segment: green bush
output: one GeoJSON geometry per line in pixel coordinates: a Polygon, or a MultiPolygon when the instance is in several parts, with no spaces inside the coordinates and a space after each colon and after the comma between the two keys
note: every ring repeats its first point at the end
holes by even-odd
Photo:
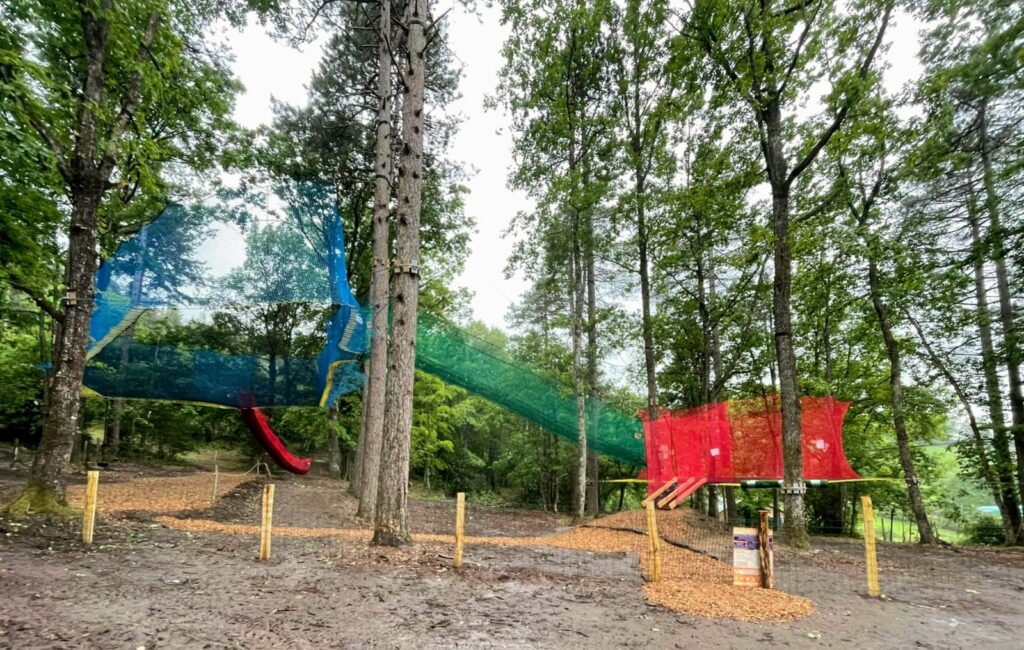
{"type": "Polygon", "coordinates": [[[1004,543],[1005,539],[1003,529],[1000,520],[996,517],[985,515],[980,515],[969,521],[964,530],[966,542],[970,544],[1000,545],[1004,543]]]}

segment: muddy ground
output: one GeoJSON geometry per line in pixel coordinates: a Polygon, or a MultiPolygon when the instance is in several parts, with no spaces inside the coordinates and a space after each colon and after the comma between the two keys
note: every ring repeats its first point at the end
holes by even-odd
{"type": "MultiPolygon", "coordinates": [[[[153,522],[153,513],[127,511],[99,519],[93,547],[81,546],[78,525],[36,524],[26,528],[0,520],[0,648],[392,648],[491,647],[682,648],[819,647],[1018,648],[1024,646],[1024,554],[1014,551],[929,549],[901,545],[879,547],[884,600],[864,597],[862,547],[855,541],[815,539],[816,553],[798,555],[780,548],[777,559],[780,587],[813,599],[816,612],[801,621],[771,624],[695,618],[646,604],[636,556],[540,547],[467,547],[465,568],[453,571],[451,545],[423,542],[402,550],[381,550],[347,537],[275,537],[271,561],[256,562],[258,540],[250,535],[181,532],[153,522]]],[[[335,481],[276,477],[275,526],[365,527],[353,516],[354,504],[335,481]]],[[[562,519],[546,513],[470,506],[468,535],[540,535],[565,530],[562,519]]],[[[258,523],[259,483],[240,483],[210,508],[177,512],[172,516],[208,519],[226,523],[258,523]]],[[[414,532],[451,533],[452,502],[412,500],[410,519],[414,532]]],[[[149,469],[104,472],[102,486],[151,474],[149,469]]],[[[0,492],[14,488],[25,475],[0,469],[0,492]]],[[[692,542],[719,549],[722,539],[707,536],[692,542]]]]}

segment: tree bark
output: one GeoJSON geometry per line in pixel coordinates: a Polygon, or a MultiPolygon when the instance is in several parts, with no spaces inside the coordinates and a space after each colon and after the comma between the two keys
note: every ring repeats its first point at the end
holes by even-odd
{"type": "MultiPolygon", "coordinates": [[[[590,431],[596,433],[599,429],[599,413],[597,408],[598,386],[597,323],[596,284],[594,248],[595,242],[592,216],[587,221],[586,271],[587,283],[587,382],[589,386],[589,421],[590,431]]],[[[588,446],[587,455],[588,474],[587,479],[586,510],[592,516],[599,516],[600,504],[598,474],[598,454],[588,446]]]]}
{"type": "Polygon", "coordinates": [[[573,293],[571,327],[573,370],[577,410],[577,433],[576,481],[573,496],[574,502],[573,506],[574,520],[578,521],[583,519],[585,515],[587,476],[587,449],[586,394],[583,364],[582,333],[583,310],[585,299],[585,287],[580,239],[580,216],[574,209],[572,217],[573,223],[572,246],[572,279],[571,286],[573,293]]]}
{"type": "Polygon", "coordinates": [[[905,423],[902,390],[901,349],[892,330],[887,307],[882,299],[881,278],[873,256],[869,256],[868,265],[868,276],[871,299],[885,344],[890,366],[890,399],[901,467],[903,471],[911,506],[919,533],[921,544],[932,544],[936,542],[931,525],[928,519],[915,470],[905,423]]]}
{"type": "Polygon", "coordinates": [[[388,255],[392,165],[391,121],[392,71],[389,41],[391,32],[390,0],[380,2],[380,14],[378,56],[378,104],[375,151],[375,185],[372,236],[372,271],[371,284],[372,334],[367,385],[363,401],[365,418],[357,466],[359,503],[356,515],[371,520],[376,505],[383,431],[387,371],[389,267],[388,255]]]}
{"type": "Polygon", "coordinates": [[[807,532],[804,499],[802,425],[800,397],[796,356],[794,347],[791,303],[792,281],[792,255],[789,229],[790,207],[790,187],[789,172],[784,151],[781,111],[777,98],[769,102],[763,117],[767,134],[767,145],[764,151],[772,193],[772,221],[774,240],[773,320],[776,360],[780,390],[784,468],[784,503],[785,513],[784,532],[787,543],[799,548],[810,548],[810,542],[807,532]]]}
{"type": "MultiPolygon", "coordinates": [[[[1007,461],[1004,477],[1000,477],[989,461],[987,448],[980,427],[974,414],[972,402],[960,382],[931,346],[923,330],[917,321],[910,317],[908,318],[915,329],[925,351],[933,365],[945,378],[957,397],[967,416],[982,478],[989,487],[994,501],[1000,512],[1006,545],[1014,544],[1020,527],[1020,510],[1011,481],[1012,469],[1007,461]],[[1010,501],[1005,501],[1004,496],[1009,497],[1010,501]]],[[[1009,455],[1008,445],[1005,453],[1009,455]]]]}
{"type": "Polygon", "coordinates": [[[328,443],[328,462],[329,474],[332,478],[341,479],[341,456],[337,430],[338,412],[336,407],[332,406],[328,410],[327,416],[328,422],[327,445],[328,443]]]}
{"type": "Polygon", "coordinates": [[[1006,509],[1005,516],[1014,531],[1007,543],[1019,542],[1022,520],[1017,493],[1013,485],[1014,463],[1010,449],[1010,435],[1005,421],[1004,406],[998,372],[998,362],[994,344],[991,324],[992,316],[988,301],[988,290],[985,273],[981,225],[971,179],[968,179],[967,213],[971,232],[973,252],[973,268],[978,334],[989,416],[992,428],[993,471],[995,479],[1000,487],[1001,496],[1006,509]]]}
{"type": "MultiPolygon", "coordinates": [[[[1024,499],[1024,387],[1022,383],[1021,368],[1022,356],[1006,264],[1006,234],[1002,228],[998,196],[996,192],[987,117],[987,100],[982,99],[979,111],[979,133],[986,209],[989,219],[989,232],[990,244],[987,248],[991,253],[991,258],[996,270],[996,281],[999,300],[999,318],[1001,323],[1009,388],[1009,398],[1011,410],[1012,434],[1017,460],[1017,486],[1020,499],[1024,499]]],[[[1017,544],[1024,544],[1024,528],[1018,523],[1017,544]]]]}
{"type": "Polygon", "coordinates": [[[409,0],[405,14],[406,42],[406,65],[402,75],[404,90],[402,113],[402,154],[399,161],[396,259],[393,295],[393,336],[386,385],[386,404],[373,545],[399,546],[410,542],[407,517],[408,489],[419,289],[420,222],[423,156],[424,93],[426,57],[426,27],[429,20],[429,11],[426,0],[409,0]]]}

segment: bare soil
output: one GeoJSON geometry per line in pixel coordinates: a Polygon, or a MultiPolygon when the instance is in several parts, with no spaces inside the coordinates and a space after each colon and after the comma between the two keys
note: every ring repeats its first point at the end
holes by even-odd
{"type": "MultiPolygon", "coordinates": [[[[816,553],[776,552],[780,588],[812,599],[815,611],[807,618],[787,623],[753,623],[680,614],[645,602],[640,563],[635,554],[619,551],[606,553],[547,546],[468,545],[463,569],[452,569],[452,544],[428,540],[403,549],[378,549],[356,536],[275,536],[271,561],[258,563],[255,535],[183,531],[156,523],[156,516],[242,525],[258,525],[261,482],[252,480],[225,487],[216,503],[203,507],[204,495],[175,500],[159,494],[160,512],[131,507],[131,499],[149,499],[139,480],[158,476],[179,480],[195,493],[205,491],[207,476],[180,471],[119,467],[102,475],[99,498],[108,505],[120,493],[123,507],[101,514],[92,547],[81,546],[78,523],[34,522],[26,526],[0,519],[0,648],[362,648],[506,647],[669,648],[829,647],[1018,648],[1024,628],[1024,553],[1015,550],[925,548],[899,545],[880,545],[881,577],[885,600],[863,596],[863,550],[856,540],[814,539],[816,553]],[[118,494],[114,483],[134,483],[118,494]]],[[[275,527],[364,529],[342,484],[324,479],[276,477],[275,527]]],[[[551,513],[470,506],[466,534],[480,537],[566,535],[566,522],[551,513]]],[[[450,535],[455,508],[451,502],[413,499],[409,516],[414,533],[450,535]]],[[[666,520],[666,538],[674,533],[700,557],[727,552],[727,532],[708,527],[698,536],[687,537],[682,513],[678,522],[666,520]]],[[[0,469],[0,501],[24,479],[24,473],[0,469]]]]}

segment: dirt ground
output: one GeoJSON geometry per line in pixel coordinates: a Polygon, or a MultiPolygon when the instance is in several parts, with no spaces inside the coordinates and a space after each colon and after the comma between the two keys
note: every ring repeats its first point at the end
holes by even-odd
{"type": "MultiPolygon", "coordinates": [[[[358,531],[367,525],[354,518],[354,504],[339,483],[323,479],[276,477],[275,528],[352,529],[353,535],[313,536],[274,535],[272,560],[256,562],[258,539],[251,533],[194,532],[177,528],[182,520],[241,526],[258,524],[260,482],[221,476],[220,497],[214,505],[209,474],[121,467],[102,475],[99,500],[108,507],[98,522],[93,547],[81,546],[78,523],[18,525],[0,519],[0,648],[407,648],[476,647],[555,648],[827,647],[1020,648],[1024,625],[1024,552],[883,545],[879,549],[884,600],[863,596],[863,550],[856,540],[815,539],[815,553],[797,554],[780,548],[776,556],[780,588],[813,600],[814,612],[801,620],[781,623],[755,623],[682,614],[646,602],[640,560],[628,551],[605,553],[543,545],[468,544],[464,569],[453,570],[451,543],[425,540],[400,550],[371,548],[358,531]],[[167,498],[176,488],[188,498],[167,498]]],[[[536,537],[573,535],[558,516],[540,512],[481,507],[470,504],[466,534],[478,537],[536,537]]],[[[413,499],[409,518],[414,532],[441,540],[452,531],[453,503],[413,499]]],[[[686,521],[666,521],[666,538],[679,535],[705,563],[729,549],[726,534],[685,538],[686,521]]],[[[0,500],[24,479],[24,473],[0,469],[0,500]]]]}

